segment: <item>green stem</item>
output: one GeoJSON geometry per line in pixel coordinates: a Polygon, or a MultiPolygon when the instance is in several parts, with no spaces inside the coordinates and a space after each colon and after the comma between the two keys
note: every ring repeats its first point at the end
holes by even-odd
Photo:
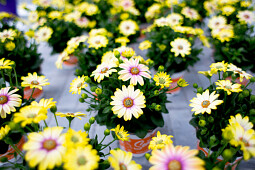
{"type": "Polygon", "coordinates": [[[245,87],[245,90],[251,83],[250,81],[245,87]]]}
{"type": "Polygon", "coordinates": [[[3,78],[4,84],[6,85],[4,74],[3,70],[1,70],[1,74],[3,78]]]}
{"type": "Polygon", "coordinates": [[[13,67],[14,75],[15,75],[15,79],[16,87],[20,86],[18,85],[18,81],[16,72],[15,67],[13,67]]]}
{"type": "Polygon", "coordinates": [[[45,120],[44,121],[45,127],[49,127],[48,126],[45,120]]]}
{"type": "Polygon", "coordinates": [[[104,147],[99,151],[102,151],[103,150],[110,145],[115,141],[118,139],[115,138],[114,140],[109,143],[104,147]]]}
{"type": "Polygon", "coordinates": [[[12,78],[11,79],[11,74],[8,74],[9,80],[10,82],[10,86],[13,87],[12,78]]]}
{"type": "Polygon", "coordinates": [[[71,128],[71,122],[73,121],[69,120],[68,119],[69,123],[69,128],[71,128]]]}
{"type": "Polygon", "coordinates": [[[91,95],[94,96],[96,96],[90,92],[86,89],[84,87],[84,91],[85,91],[91,95]]]}
{"type": "Polygon", "coordinates": [[[55,112],[54,114],[53,112],[54,116],[57,126],[59,126],[57,118],[55,114],[55,112]]]}
{"type": "Polygon", "coordinates": [[[24,155],[23,154],[19,149],[18,147],[17,149],[17,146],[13,144],[10,144],[11,146],[22,158],[24,161],[24,155]]]}
{"type": "Polygon", "coordinates": [[[223,147],[221,148],[220,152],[217,153],[216,158],[216,160],[223,151],[228,144],[229,143],[225,143],[223,147]]]}
{"type": "Polygon", "coordinates": [[[225,110],[226,103],[227,97],[227,93],[228,92],[224,91],[224,103],[223,110],[225,110]]]}
{"type": "Polygon", "coordinates": [[[32,98],[35,88],[33,88],[31,95],[28,101],[30,101],[32,98]]]}
{"type": "Polygon", "coordinates": [[[99,145],[105,140],[106,136],[107,135],[105,135],[102,140],[99,144],[99,145]]]}
{"type": "Polygon", "coordinates": [[[34,132],[32,129],[27,126],[24,127],[27,128],[30,132],[34,132]]]}
{"type": "Polygon", "coordinates": [[[218,71],[219,80],[221,80],[220,75],[220,71],[218,71]]]}

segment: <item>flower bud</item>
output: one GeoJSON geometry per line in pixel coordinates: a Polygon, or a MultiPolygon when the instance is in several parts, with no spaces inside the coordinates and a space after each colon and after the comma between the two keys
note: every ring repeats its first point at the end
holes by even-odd
{"type": "Polygon", "coordinates": [[[107,136],[110,134],[110,130],[108,129],[107,128],[104,132],[104,135],[107,136]]]}
{"type": "Polygon", "coordinates": [[[193,86],[194,88],[198,88],[198,87],[197,83],[194,83],[193,86]]]}
{"type": "Polygon", "coordinates": [[[149,160],[151,156],[149,153],[146,153],[145,156],[146,159],[149,160]]]}
{"type": "Polygon", "coordinates": [[[92,124],[95,122],[95,118],[93,117],[92,116],[89,120],[89,123],[92,124]]]}
{"type": "Polygon", "coordinates": [[[11,130],[17,130],[18,128],[17,124],[13,122],[9,122],[8,125],[9,126],[11,130]]]}
{"type": "Polygon", "coordinates": [[[164,70],[164,66],[162,65],[161,64],[158,68],[159,73],[160,72],[163,72],[164,70]]]}
{"type": "Polygon", "coordinates": [[[156,111],[161,111],[162,107],[161,109],[161,105],[156,105],[155,108],[156,111]]]}
{"type": "Polygon", "coordinates": [[[248,97],[250,93],[249,90],[248,91],[247,89],[242,92],[242,93],[244,97],[248,97]]]}
{"type": "Polygon", "coordinates": [[[212,170],[222,170],[222,169],[216,166],[217,167],[213,167],[212,170]]]}
{"type": "Polygon", "coordinates": [[[95,86],[93,86],[89,89],[93,92],[96,92],[94,91],[98,88],[95,86]]]}
{"type": "Polygon", "coordinates": [[[57,112],[57,108],[56,105],[53,105],[50,109],[50,110],[52,113],[56,113],[57,112]]]}
{"type": "Polygon", "coordinates": [[[100,88],[96,88],[95,93],[98,95],[102,94],[102,89],[100,88]]]}
{"type": "Polygon", "coordinates": [[[215,135],[214,135],[210,137],[210,143],[213,144],[215,143],[216,139],[215,135]]]}
{"type": "Polygon", "coordinates": [[[149,60],[149,66],[151,66],[155,63],[154,62],[153,60],[149,60]]]}
{"type": "Polygon", "coordinates": [[[181,87],[185,87],[189,85],[184,79],[180,78],[177,83],[178,86],[181,87]]]}
{"type": "Polygon", "coordinates": [[[155,90],[154,93],[155,96],[159,95],[159,91],[157,90],[155,90]]]}
{"type": "Polygon", "coordinates": [[[250,98],[250,100],[254,102],[255,100],[255,95],[251,95],[250,98]]]}
{"type": "Polygon", "coordinates": [[[87,99],[88,97],[89,96],[85,93],[84,93],[80,96],[84,99],[87,99]]]}
{"type": "Polygon", "coordinates": [[[232,74],[231,77],[233,81],[235,81],[237,77],[235,74],[232,74]]]}
{"type": "Polygon", "coordinates": [[[252,77],[250,80],[250,82],[255,82],[255,77],[252,77]]]}
{"type": "Polygon", "coordinates": [[[79,102],[84,103],[85,102],[84,98],[79,98],[79,102]]]}
{"type": "Polygon", "coordinates": [[[204,120],[199,120],[199,123],[198,123],[200,127],[204,127],[206,125],[206,121],[204,120]]]}
{"type": "Polygon", "coordinates": [[[89,131],[91,126],[89,123],[86,123],[84,126],[84,130],[87,131],[89,131]]]}
{"type": "Polygon", "coordinates": [[[198,87],[197,89],[197,93],[201,93],[202,95],[203,91],[203,88],[202,87],[198,87]]]}
{"type": "Polygon", "coordinates": [[[239,101],[242,101],[244,97],[242,93],[239,93],[238,98],[239,101]]]}
{"type": "Polygon", "coordinates": [[[87,76],[85,76],[84,81],[87,83],[91,83],[91,78],[87,76]]]}
{"type": "Polygon", "coordinates": [[[152,108],[155,108],[157,104],[156,103],[152,103],[151,107],[152,105],[152,108]]]}
{"type": "Polygon", "coordinates": [[[214,122],[214,118],[211,116],[209,116],[208,120],[211,124],[212,123],[214,122]]]}
{"type": "Polygon", "coordinates": [[[114,55],[116,58],[120,58],[120,52],[118,50],[114,50],[114,55]]]}
{"type": "Polygon", "coordinates": [[[76,69],[75,71],[77,75],[81,75],[82,73],[80,69],[76,69]]]}
{"type": "Polygon", "coordinates": [[[3,163],[8,161],[8,158],[6,157],[1,157],[0,160],[0,162],[4,162],[3,163]]]}
{"type": "Polygon", "coordinates": [[[200,133],[201,135],[205,135],[207,133],[207,129],[203,129],[200,133]]]}
{"type": "Polygon", "coordinates": [[[229,160],[233,157],[233,153],[232,153],[231,149],[225,149],[222,154],[222,155],[225,160],[229,160]]]}
{"type": "Polygon", "coordinates": [[[201,120],[205,120],[205,117],[204,116],[200,116],[199,120],[200,119],[201,120]]]}

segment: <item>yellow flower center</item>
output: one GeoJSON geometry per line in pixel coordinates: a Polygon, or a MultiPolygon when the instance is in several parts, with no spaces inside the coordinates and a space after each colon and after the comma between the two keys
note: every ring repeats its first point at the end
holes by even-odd
{"type": "Polygon", "coordinates": [[[124,107],[127,107],[128,108],[133,106],[133,100],[130,98],[128,97],[123,100],[124,107]]]}
{"type": "Polygon", "coordinates": [[[36,116],[36,114],[34,113],[32,113],[28,115],[27,118],[35,118],[36,116]]]}
{"type": "Polygon", "coordinates": [[[183,46],[181,45],[179,45],[178,48],[179,50],[183,50],[183,46]]]}
{"type": "Polygon", "coordinates": [[[125,166],[123,163],[120,163],[119,166],[120,170],[127,170],[126,164],[125,166]]]}
{"type": "Polygon", "coordinates": [[[79,138],[75,136],[72,136],[71,139],[71,141],[75,143],[79,142],[79,138]]]}
{"type": "Polygon", "coordinates": [[[116,134],[121,138],[123,138],[123,135],[119,132],[116,134]]]}
{"type": "Polygon", "coordinates": [[[81,82],[77,84],[77,88],[79,88],[84,84],[81,82]]]}
{"type": "Polygon", "coordinates": [[[100,44],[100,40],[96,40],[95,43],[96,44],[100,44]]]}
{"type": "Polygon", "coordinates": [[[57,145],[55,141],[56,140],[49,139],[47,141],[46,139],[43,143],[43,148],[47,150],[48,151],[55,149],[57,145]]]}
{"type": "Polygon", "coordinates": [[[161,139],[157,141],[156,144],[160,144],[164,141],[161,139]]]}
{"type": "Polygon", "coordinates": [[[217,26],[221,23],[218,22],[216,22],[215,25],[217,26]]]}
{"type": "Polygon", "coordinates": [[[0,104],[4,104],[8,102],[8,98],[6,96],[2,95],[0,97],[0,104]]]}
{"type": "Polygon", "coordinates": [[[249,15],[244,15],[245,20],[246,19],[249,19],[249,15]]]}
{"type": "Polygon", "coordinates": [[[74,113],[66,113],[67,116],[74,116],[74,113]]]}
{"type": "Polygon", "coordinates": [[[32,83],[30,84],[34,85],[38,85],[40,83],[36,80],[34,80],[30,82],[32,83]]]}
{"type": "Polygon", "coordinates": [[[135,75],[139,74],[140,71],[139,70],[137,67],[133,67],[133,69],[132,67],[130,71],[131,73],[131,74],[135,75]]]}
{"type": "Polygon", "coordinates": [[[210,104],[210,101],[206,100],[204,101],[203,101],[201,105],[202,105],[203,108],[207,108],[210,104]]]}
{"type": "Polygon", "coordinates": [[[168,166],[168,170],[181,170],[182,168],[181,163],[180,162],[176,160],[173,160],[169,162],[168,166]]]}
{"type": "Polygon", "coordinates": [[[105,73],[109,70],[106,66],[105,68],[101,69],[101,73],[105,73]]]}
{"type": "Polygon", "coordinates": [[[131,28],[128,26],[126,26],[126,30],[129,30],[131,28]]]}
{"type": "Polygon", "coordinates": [[[80,165],[85,165],[87,162],[86,158],[84,156],[80,156],[77,160],[77,164],[80,165]]]}
{"type": "Polygon", "coordinates": [[[226,86],[223,87],[229,90],[233,89],[231,87],[231,86],[226,85],[226,86]]]}
{"type": "Polygon", "coordinates": [[[160,84],[164,84],[166,82],[164,78],[159,78],[159,82],[160,84]]]}

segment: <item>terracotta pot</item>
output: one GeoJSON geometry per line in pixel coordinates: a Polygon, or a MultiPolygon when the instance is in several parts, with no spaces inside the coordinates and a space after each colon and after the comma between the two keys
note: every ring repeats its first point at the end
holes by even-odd
{"type": "Polygon", "coordinates": [[[129,141],[119,141],[120,147],[121,149],[125,151],[132,152],[134,157],[141,157],[146,153],[150,151],[148,148],[149,145],[151,140],[152,140],[152,137],[155,137],[156,133],[156,129],[149,131],[146,136],[142,139],[133,134],[130,134],[129,137],[129,141]]]}
{"type": "MultiPolygon", "coordinates": [[[[34,99],[38,99],[42,98],[43,94],[43,90],[41,90],[37,88],[36,87],[32,96],[34,99]]],[[[24,90],[24,97],[23,98],[28,100],[30,97],[32,93],[33,89],[32,89],[29,87],[25,87],[24,90]]]]}
{"type": "MultiPolygon", "coordinates": [[[[180,71],[182,72],[175,73],[171,75],[170,75],[172,82],[170,86],[169,85],[169,89],[171,89],[177,86],[177,83],[180,78],[184,78],[183,77],[185,73],[185,71],[180,71]]],[[[180,93],[181,88],[179,87],[177,87],[177,88],[173,90],[170,90],[166,93],[170,93],[175,95],[179,93],[180,93]]]]}
{"type": "Polygon", "coordinates": [[[71,57],[69,59],[63,62],[63,67],[66,68],[73,68],[77,66],[78,62],[78,58],[76,56],[72,55],[68,56],[71,57]]]}
{"type": "MultiPolygon", "coordinates": [[[[0,159],[3,157],[7,157],[8,161],[13,162],[15,161],[15,157],[14,156],[15,151],[9,144],[9,147],[6,153],[2,154],[0,154],[0,159]]],[[[14,145],[17,146],[18,149],[22,151],[23,150],[22,147],[25,142],[25,136],[22,136],[22,137],[18,143],[14,145]]],[[[4,165],[2,164],[5,164],[0,162],[0,166],[4,165]]]]}
{"type": "MultiPolygon", "coordinates": [[[[232,170],[235,170],[237,166],[238,162],[242,160],[242,157],[237,157],[237,159],[233,162],[232,163],[228,162],[225,164],[225,169],[224,167],[225,170],[229,167],[227,166],[234,166],[230,169],[232,170]]],[[[208,155],[208,153],[209,149],[207,148],[201,148],[199,145],[199,144],[200,143],[198,139],[197,145],[197,149],[202,151],[207,157],[208,155]]],[[[223,158],[224,157],[220,156],[217,158],[218,162],[219,162],[223,160],[223,158]]]]}

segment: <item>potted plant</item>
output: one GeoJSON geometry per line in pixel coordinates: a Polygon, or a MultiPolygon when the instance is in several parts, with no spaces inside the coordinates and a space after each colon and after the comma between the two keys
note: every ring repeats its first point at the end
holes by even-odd
{"type": "MultiPolygon", "coordinates": [[[[175,85],[180,77],[182,77],[184,73],[189,67],[194,65],[199,59],[198,56],[203,49],[195,46],[194,45],[197,37],[201,39],[207,46],[209,45],[207,39],[204,35],[202,29],[182,26],[183,19],[182,15],[176,13],[172,13],[166,17],[162,17],[154,21],[153,25],[147,28],[146,33],[146,40],[140,44],[140,50],[147,50],[147,56],[155,62],[154,68],[157,68],[161,65],[163,65],[167,73],[172,75],[173,81],[173,85],[175,85]],[[177,74],[175,76],[171,74],[177,74]]],[[[176,89],[177,93],[180,89],[176,89]]]]}
{"type": "Polygon", "coordinates": [[[251,24],[254,20],[253,7],[249,5],[251,1],[244,2],[246,1],[236,1],[232,5],[227,3],[225,4],[219,3],[215,5],[218,10],[215,11],[214,16],[209,19],[208,26],[210,30],[211,34],[211,41],[214,47],[214,53],[213,57],[216,62],[224,61],[232,63],[239,67],[241,67],[243,70],[255,72],[255,69],[253,64],[254,62],[254,45],[255,40],[253,35],[254,33],[254,26],[251,24]]]}
{"type": "Polygon", "coordinates": [[[255,156],[253,150],[255,146],[253,142],[255,138],[255,133],[253,125],[254,121],[254,108],[255,96],[251,94],[251,89],[247,88],[250,84],[255,82],[254,77],[232,64],[223,62],[218,62],[211,65],[209,71],[204,71],[198,72],[204,75],[209,79],[210,83],[209,87],[206,88],[200,87],[196,84],[192,85],[197,89],[197,96],[190,100],[193,113],[190,123],[197,130],[196,134],[198,141],[198,149],[200,149],[199,157],[205,160],[207,169],[211,169],[215,167],[222,169],[225,167],[236,167],[242,159],[247,160],[255,156]],[[244,85],[234,82],[238,76],[242,82],[245,77],[249,81],[248,84],[244,85]],[[231,74],[232,79],[230,81],[225,79],[231,74]]]}
{"type": "MultiPolygon", "coordinates": [[[[84,102],[89,103],[89,107],[86,111],[97,111],[95,118],[98,124],[105,125],[109,128],[112,128],[120,124],[120,126],[124,126],[126,130],[136,136],[136,137],[125,142],[120,141],[120,147],[132,152],[138,157],[148,151],[148,143],[155,134],[155,129],[164,125],[162,113],[169,113],[166,108],[167,98],[166,94],[167,88],[171,82],[171,78],[167,73],[163,71],[163,67],[152,79],[149,69],[145,64],[140,64],[146,62],[140,57],[135,55],[135,51],[130,48],[125,48],[127,49],[121,52],[115,50],[112,52],[113,56],[102,59],[103,62],[92,72],[91,76],[94,81],[87,77],[80,77],[74,80],[71,85],[70,91],[77,92],[79,88],[79,94],[82,90],[86,91],[81,96],[80,102],[84,102]],[[84,87],[80,86],[78,88],[77,84],[84,84],[85,81],[91,84],[91,91],[96,93],[93,94],[84,87]],[[135,145],[136,142],[143,143],[145,144],[140,147],[135,145]]],[[[183,79],[179,81],[178,86],[186,86],[187,84],[183,79]]]]}

